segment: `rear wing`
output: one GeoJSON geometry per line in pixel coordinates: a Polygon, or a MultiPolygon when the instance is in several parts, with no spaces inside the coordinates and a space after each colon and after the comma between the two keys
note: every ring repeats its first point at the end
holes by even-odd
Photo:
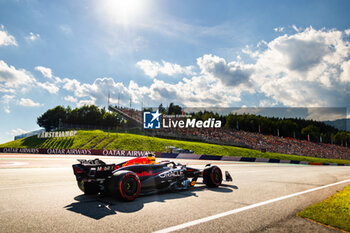
{"type": "Polygon", "coordinates": [[[90,160],[82,159],[78,159],[78,162],[82,165],[86,166],[97,165],[105,165],[107,164],[103,161],[97,158],[96,159],[90,160]]]}
{"type": "Polygon", "coordinates": [[[137,157],[122,163],[116,164],[107,164],[103,161],[97,158],[95,159],[90,160],[82,159],[78,159],[79,163],[80,164],[77,164],[73,165],[74,174],[78,177],[79,175],[79,178],[88,176],[89,178],[96,177],[106,177],[106,175],[110,175],[113,171],[118,169],[122,167],[134,165],[139,164],[155,164],[155,157],[153,156],[148,156],[146,157],[137,157]]]}
{"type": "Polygon", "coordinates": [[[97,159],[90,160],[82,159],[78,159],[79,163],[80,164],[76,164],[72,165],[74,174],[75,174],[77,179],[86,178],[91,178],[89,179],[98,178],[105,178],[110,175],[111,175],[114,170],[116,169],[116,165],[114,164],[107,164],[101,160],[97,159]]]}

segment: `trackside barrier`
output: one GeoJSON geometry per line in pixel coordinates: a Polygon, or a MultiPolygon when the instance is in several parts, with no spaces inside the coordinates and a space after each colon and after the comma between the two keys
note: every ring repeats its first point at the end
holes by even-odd
{"type": "Polygon", "coordinates": [[[28,148],[0,148],[0,153],[14,153],[35,154],[59,154],[80,155],[91,155],[112,156],[123,156],[136,157],[145,156],[155,152],[149,151],[137,151],[119,150],[115,150],[93,149],[48,149],[28,148]]]}
{"type": "Polygon", "coordinates": [[[35,154],[52,154],[87,155],[116,156],[123,156],[132,157],[147,156],[148,154],[155,153],[156,157],[160,158],[179,159],[188,159],[211,160],[230,161],[253,162],[282,163],[298,164],[307,165],[315,165],[338,166],[350,166],[350,164],[323,163],[316,163],[303,161],[289,160],[284,160],[264,158],[238,157],[240,156],[227,156],[205,155],[192,154],[180,153],[166,153],[147,151],[139,151],[117,150],[91,149],[49,149],[27,148],[0,148],[0,153],[12,153],[35,154]]]}
{"type": "Polygon", "coordinates": [[[164,158],[168,158],[189,159],[210,160],[230,161],[251,162],[255,162],[276,163],[287,163],[292,164],[313,165],[317,165],[338,166],[350,166],[350,164],[346,164],[324,163],[316,163],[303,161],[289,160],[272,159],[266,158],[255,158],[249,157],[227,156],[223,156],[207,155],[187,154],[179,153],[181,154],[169,153],[161,153],[159,157],[164,158]]]}

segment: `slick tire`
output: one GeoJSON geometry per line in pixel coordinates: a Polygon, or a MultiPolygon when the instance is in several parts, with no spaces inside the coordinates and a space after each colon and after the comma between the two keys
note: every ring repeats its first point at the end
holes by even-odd
{"type": "Polygon", "coordinates": [[[131,201],[138,197],[140,193],[141,189],[141,184],[138,176],[134,172],[130,171],[119,171],[115,173],[114,173],[111,179],[111,181],[109,185],[109,189],[112,194],[120,198],[124,201],[131,201]]]}
{"type": "Polygon", "coordinates": [[[211,166],[209,167],[204,169],[203,174],[203,182],[209,187],[217,187],[221,185],[223,179],[222,177],[222,173],[220,168],[216,166],[211,166]]]}
{"type": "Polygon", "coordinates": [[[99,189],[97,184],[93,183],[90,183],[82,181],[78,181],[77,184],[78,182],[78,187],[79,187],[81,191],[83,191],[85,195],[94,195],[99,193],[99,189]]]}

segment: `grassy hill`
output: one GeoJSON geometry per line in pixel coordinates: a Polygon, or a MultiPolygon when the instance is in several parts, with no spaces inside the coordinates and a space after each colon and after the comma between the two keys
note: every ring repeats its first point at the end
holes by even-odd
{"type": "Polygon", "coordinates": [[[0,145],[0,147],[13,148],[29,148],[74,149],[108,149],[112,150],[116,149],[153,151],[164,152],[166,146],[174,146],[185,149],[193,150],[195,154],[202,154],[228,156],[236,156],[262,158],[267,158],[293,160],[314,162],[335,163],[343,163],[350,164],[350,160],[323,159],[303,156],[299,156],[266,152],[265,153],[255,150],[248,149],[230,146],[224,146],[205,143],[165,139],[127,133],[110,133],[99,130],[89,131],[84,131],[82,130],[77,132],[76,136],[71,138],[56,138],[40,139],[35,136],[30,137],[17,140],[0,145]]]}

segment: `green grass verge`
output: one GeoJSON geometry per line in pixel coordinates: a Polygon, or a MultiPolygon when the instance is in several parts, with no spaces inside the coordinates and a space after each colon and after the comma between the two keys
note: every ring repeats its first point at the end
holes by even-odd
{"type": "Polygon", "coordinates": [[[17,148],[41,148],[64,149],[89,149],[101,141],[94,149],[99,149],[103,148],[112,150],[116,149],[153,151],[164,152],[166,146],[175,146],[180,148],[192,150],[197,154],[202,154],[228,156],[234,156],[277,159],[288,160],[305,161],[319,163],[339,163],[350,164],[350,160],[326,159],[302,156],[274,153],[268,152],[264,153],[260,151],[230,146],[224,146],[198,142],[194,142],[166,139],[158,138],[135,134],[125,133],[117,133],[105,132],[100,130],[86,131],[81,130],[77,132],[76,136],[73,138],[58,138],[40,139],[35,136],[30,137],[17,140],[0,145],[0,147],[17,148]],[[112,143],[105,145],[113,139],[112,143]]]}
{"type": "Polygon", "coordinates": [[[298,214],[299,216],[310,219],[328,225],[350,232],[350,184],[342,191],[330,197],[323,201],[309,207],[304,210],[298,214]]]}

